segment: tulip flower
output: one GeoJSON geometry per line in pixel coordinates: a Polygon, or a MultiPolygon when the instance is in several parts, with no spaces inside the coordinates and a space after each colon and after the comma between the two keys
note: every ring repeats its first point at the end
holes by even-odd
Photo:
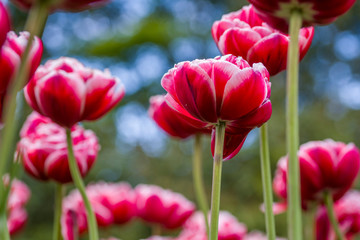
{"type": "MultiPolygon", "coordinates": [[[[27,32],[21,32],[18,37],[13,31],[8,32],[6,40],[1,49],[0,56],[0,69],[1,73],[0,80],[0,94],[5,94],[10,83],[16,72],[20,66],[21,58],[25,50],[30,34],[27,32]]],[[[27,82],[35,72],[37,68],[40,64],[41,59],[43,50],[42,42],[39,38],[35,37],[29,54],[28,63],[30,69],[29,76],[27,79],[27,82]]]]}
{"type": "MultiPolygon", "coordinates": [[[[341,231],[345,234],[346,239],[350,240],[360,233],[360,192],[354,190],[347,193],[339,200],[334,204],[334,210],[335,214],[340,226],[341,231]]],[[[330,223],[326,209],[323,207],[318,210],[316,217],[316,240],[335,240],[336,238],[334,231],[331,227],[330,223]]]]}
{"type": "MultiPolygon", "coordinates": [[[[64,0],[60,1],[52,1],[55,3],[51,3],[50,8],[53,10],[68,11],[73,12],[77,12],[93,8],[102,6],[109,2],[111,0],[75,0],[77,1],[71,0],[64,0]]],[[[29,10],[36,2],[36,0],[11,0],[11,2],[21,9],[25,10],[29,10]]]]}
{"type": "MultiPolygon", "coordinates": [[[[218,240],[241,240],[245,237],[247,230],[246,226],[238,221],[235,217],[228,212],[224,211],[221,211],[219,217],[219,225],[218,240]]],[[[184,228],[180,234],[175,240],[207,240],[205,222],[201,212],[197,212],[184,224],[184,228]]]]}
{"type": "MultiPolygon", "coordinates": [[[[352,143],[348,144],[337,142],[329,139],[322,141],[314,141],[301,145],[298,156],[300,167],[300,179],[302,206],[306,210],[311,202],[323,202],[325,192],[331,193],[332,197],[335,201],[342,197],[350,188],[358,174],[360,166],[360,153],[358,148],[352,143]]],[[[279,160],[277,169],[273,184],[274,190],[277,195],[283,199],[287,199],[287,187],[286,183],[287,179],[287,157],[284,157],[279,160]]]]}
{"type": "Polygon", "coordinates": [[[10,30],[10,20],[7,11],[2,2],[0,2],[0,48],[6,39],[7,34],[10,30]]]}
{"type": "MultiPolygon", "coordinates": [[[[219,49],[222,54],[232,54],[236,56],[240,56],[247,60],[251,64],[262,62],[272,76],[286,69],[286,61],[289,42],[290,41],[289,36],[282,33],[272,28],[258,17],[252,5],[248,5],[237,11],[222,16],[221,20],[214,23],[212,29],[212,35],[219,49]]],[[[310,46],[314,35],[314,28],[312,27],[300,29],[299,44],[300,60],[304,57],[310,46]]]]}
{"type": "MultiPolygon", "coordinates": [[[[98,226],[109,226],[113,224],[123,224],[129,222],[136,214],[135,195],[130,185],[126,183],[108,183],[101,182],[89,185],[86,189],[86,193],[94,210],[98,226]]],[[[81,234],[87,230],[87,216],[83,200],[78,190],[75,190],[68,195],[63,201],[63,212],[61,221],[63,226],[62,233],[64,240],[74,240],[78,233],[81,234]]]]}
{"type": "MultiPolygon", "coordinates": [[[[29,174],[38,179],[43,180],[47,180],[51,179],[61,183],[67,183],[72,181],[68,163],[68,154],[67,150],[65,129],[54,123],[48,118],[42,116],[35,112],[33,112],[27,119],[20,133],[21,139],[18,144],[18,148],[22,155],[24,168],[29,174]]],[[[93,132],[89,130],[84,130],[81,126],[75,125],[71,130],[76,160],[82,176],[85,176],[91,168],[96,159],[99,148],[98,140],[93,132]]]]}
{"type": "Polygon", "coordinates": [[[103,72],[98,70],[94,70],[84,67],[81,63],[76,60],[71,58],[62,57],[56,60],[50,60],[44,65],[39,67],[25,89],[25,97],[30,106],[36,111],[43,115],[52,119],[55,123],[68,128],[72,127],[76,123],[85,120],[95,120],[100,118],[114,107],[124,97],[124,88],[120,80],[112,76],[107,69],[103,72]]]}
{"type": "Polygon", "coordinates": [[[337,19],[341,15],[347,12],[352,7],[356,0],[331,0],[327,1],[317,0],[310,0],[306,1],[302,0],[295,0],[291,1],[285,0],[249,0],[249,2],[253,4],[259,16],[271,26],[284,32],[288,32],[289,21],[292,11],[296,10],[301,14],[302,22],[302,26],[321,25],[329,24],[337,19]]]}
{"type": "Polygon", "coordinates": [[[176,65],[165,74],[162,79],[162,85],[168,93],[165,97],[169,105],[183,115],[189,116],[205,123],[209,129],[214,129],[216,125],[220,121],[224,122],[226,127],[226,138],[225,142],[229,142],[231,151],[227,151],[225,144],[224,158],[225,160],[235,156],[246,137],[248,132],[254,128],[260,126],[270,118],[272,110],[270,100],[270,90],[269,73],[261,63],[255,64],[251,67],[243,58],[230,55],[214,58],[216,59],[198,60],[190,62],[182,62],[176,65]]]}
{"type": "Polygon", "coordinates": [[[206,128],[207,124],[196,119],[189,115],[184,115],[178,112],[169,106],[165,99],[165,96],[161,95],[157,95],[150,98],[150,107],[148,112],[150,116],[158,125],[160,127],[171,136],[181,138],[186,138],[192,135],[199,133],[209,133],[210,130],[206,128]]]}
{"type": "Polygon", "coordinates": [[[181,227],[188,218],[192,215],[195,210],[195,205],[180,194],[173,192],[169,190],[166,190],[154,185],[150,185],[140,184],[135,189],[136,198],[137,214],[141,219],[147,222],[161,225],[164,229],[175,229],[181,227]]]}

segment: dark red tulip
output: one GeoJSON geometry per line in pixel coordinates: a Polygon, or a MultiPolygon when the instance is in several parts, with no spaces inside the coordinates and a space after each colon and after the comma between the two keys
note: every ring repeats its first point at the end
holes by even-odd
{"type": "Polygon", "coordinates": [[[62,57],[56,60],[49,60],[45,65],[40,66],[26,87],[24,92],[27,101],[34,110],[45,116],[50,118],[55,122],[62,126],[70,128],[76,123],[85,120],[95,120],[101,117],[113,108],[123,97],[125,93],[124,88],[120,80],[114,77],[106,69],[104,72],[87,68],[75,59],[62,57]]]}
{"type": "MultiPolygon", "coordinates": [[[[86,187],[86,192],[95,214],[98,225],[103,227],[112,225],[113,224],[123,224],[129,222],[136,214],[135,195],[130,185],[126,183],[112,183],[98,182],[100,183],[93,184],[86,187]]],[[[77,233],[82,234],[88,229],[86,210],[81,196],[77,189],[68,195],[63,201],[63,212],[61,221],[62,223],[62,234],[65,240],[74,240],[77,233]]]]}
{"type": "MultiPolygon", "coordinates": [[[[231,54],[242,57],[252,64],[260,62],[264,64],[271,76],[276,74],[286,69],[288,47],[290,40],[289,36],[282,33],[274,29],[265,23],[256,13],[252,5],[242,7],[239,11],[223,15],[220,21],[216,21],[213,25],[212,30],[213,37],[219,49],[222,54],[231,54]]],[[[312,27],[300,29],[299,40],[300,60],[304,57],[310,46],[314,35],[314,28],[312,27]]]]}
{"type": "Polygon", "coordinates": [[[0,48],[6,39],[7,34],[10,30],[10,21],[7,10],[3,4],[4,3],[0,2],[0,48]]]}
{"type": "Polygon", "coordinates": [[[238,151],[234,154],[232,150],[224,149],[225,154],[223,158],[228,159],[236,154],[240,149],[239,147],[243,142],[248,132],[254,128],[260,126],[270,118],[272,110],[270,100],[270,91],[269,73],[261,63],[255,64],[251,67],[243,58],[230,55],[214,58],[216,59],[198,60],[190,62],[183,62],[176,65],[165,74],[162,79],[162,85],[169,94],[165,96],[168,103],[175,110],[184,115],[189,115],[194,118],[205,123],[208,129],[214,128],[219,121],[226,122],[226,134],[233,137],[228,141],[232,149],[238,151]]]}
{"type": "MultiPolygon", "coordinates": [[[[68,153],[67,149],[65,129],[54,123],[48,118],[42,116],[37,113],[33,112],[25,122],[20,134],[21,138],[18,147],[21,153],[25,170],[36,179],[47,180],[51,179],[61,183],[71,182],[72,179],[68,163],[68,153]]],[[[71,130],[75,157],[82,176],[85,176],[91,168],[97,156],[97,154],[100,148],[96,136],[92,131],[84,129],[76,124],[71,130]]]]}
{"type": "MultiPolygon", "coordinates": [[[[359,150],[353,143],[347,144],[328,139],[323,141],[314,141],[301,145],[300,149],[298,152],[300,168],[301,197],[303,207],[305,210],[310,202],[321,203],[324,197],[324,191],[330,191],[335,201],[340,198],[349,190],[358,174],[360,166],[360,155],[359,150]]],[[[287,199],[287,186],[286,182],[287,172],[287,158],[284,157],[279,160],[277,169],[273,184],[274,190],[277,195],[283,199],[287,199]]]]}
{"type": "Polygon", "coordinates": [[[247,0],[253,4],[259,16],[271,26],[284,32],[288,32],[289,19],[292,11],[297,9],[302,14],[302,26],[310,26],[319,24],[322,25],[329,24],[337,19],[336,18],[345,13],[352,7],[356,0],[326,0],[328,1],[320,0],[252,0],[247,0]]]}
{"type": "Polygon", "coordinates": [[[192,215],[195,210],[195,205],[184,197],[184,196],[178,193],[173,192],[169,190],[166,190],[154,185],[150,185],[140,184],[135,189],[136,198],[137,214],[140,218],[147,222],[151,223],[158,224],[167,229],[173,229],[181,227],[188,218],[192,215]]]}
{"type": "MultiPolygon", "coordinates": [[[[351,240],[360,233],[360,191],[350,191],[344,196],[334,204],[334,211],[339,224],[340,229],[343,233],[347,240],[351,240]]],[[[331,226],[325,207],[319,208],[316,218],[316,240],[336,240],[336,236],[331,226]]]]}

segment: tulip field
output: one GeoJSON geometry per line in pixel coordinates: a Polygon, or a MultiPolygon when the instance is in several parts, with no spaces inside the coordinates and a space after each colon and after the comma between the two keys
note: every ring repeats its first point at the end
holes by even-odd
{"type": "Polygon", "coordinates": [[[223,0],[0,0],[0,177],[0,240],[302,240],[360,240],[360,140],[359,136],[360,102],[360,3],[355,0],[223,0]]]}

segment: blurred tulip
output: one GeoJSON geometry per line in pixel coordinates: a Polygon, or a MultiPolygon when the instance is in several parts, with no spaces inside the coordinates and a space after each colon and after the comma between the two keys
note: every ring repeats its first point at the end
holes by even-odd
{"type": "Polygon", "coordinates": [[[355,2],[355,0],[330,0],[326,1],[320,0],[291,0],[293,1],[285,0],[247,0],[253,4],[257,12],[261,18],[271,26],[284,32],[288,32],[288,28],[290,16],[293,10],[297,10],[301,13],[302,17],[302,26],[309,26],[317,24],[323,25],[328,24],[336,20],[336,18],[348,11],[352,6],[355,2]]]}
{"type": "Polygon", "coordinates": [[[8,15],[7,10],[3,4],[4,3],[0,2],[0,48],[6,39],[7,34],[10,30],[10,20],[8,15]]]}
{"type": "MultiPolygon", "coordinates": [[[[6,40],[1,49],[0,56],[0,69],[1,73],[0,80],[0,94],[6,93],[7,89],[12,78],[16,72],[20,65],[21,57],[25,50],[30,34],[27,32],[21,32],[18,37],[14,32],[10,31],[7,35],[6,40]]],[[[28,64],[30,69],[30,73],[28,79],[33,75],[40,64],[41,59],[43,50],[42,42],[39,38],[35,37],[30,51],[29,56],[28,64]]]]}
{"type": "MultiPolygon", "coordinates": [[[[219,219],[219,223],[218,240],[243,240],[246,234],[247,230],[246,226],[238,221],[235,217],[228,212],[224,211],[220,211],[219,219]]],[[[204,218],[203,213],[197,212],[184,224],[184,228],[180,234],[175,240],[207,240],[206,234],[206,230],[204,218]]]]}
{"type": "MultiPolygon", "coordinates": [[[[35,112],[33,112],[27,119],[20,133],[21,139],[18,144],[18,148],[21,152],[25,169],[29,174],[38,179],[45,180],[51,179],[61,183],[71,182],[72,179],[68,163],[67,149],[65,129],[54,123],[48,118],[42,116],[35,112]]],[[[96,158],[100,147],[97,139],[94,133],[89,130],[84,130],[81,126],[75,125],[71,130],[75,156],[78,166],[82,176],[85,176],[91,168],[96,158]]]]}
{"type": "MultiPolygon", "coordinates": [[[[334,211],[340,226],[341,231],[343,232],[347,240],[354,239],[355,235],[358,236],[360,232],[360,191],[350,191],[334,204],[334,211]]],[[[336,240],[336,236],[334,232],[331,227],[325,207],[319,208],[316,218],[316,240],[336,240]]]]}
{"type": "MultiPolygon", "coordinates": [[[[113,224],[123,224],[131,220],[136,214],[135,195],[130,185],[126,183],[110,183],[100,182],[87,186],[86,193],[94,210],[97,222],[99,226],[109,226],[113,224]]],[[[81,196],[77,189],[68,195],[63,201],[63,212],[61,221],[62,223],[62,233],[65,240],[74,240],[77,233],[84,233],[88,227],[85,207],[81,196]]]]}
{"type": "MultiPolygon", "coordinates": [[[[213,25],[212,30],[213,37],[219,49],[222,54],[232,54],[236,56],[241,56],[251,64],[262,62],[272,76],[286,69],[288,47],[290,40],[289,36],[283,34],[272,28],[259,18],[255,12],[253,6],[249,5],[244,7],[238,11],[223,15],[220,21],[216,21],[213,25]]],[[[304,57],[310,46],[314,35],[314,28],[312,27],[301,29],[299,39],[300,60],[304,57]]]]}
{"type": "Polygon", "coordinates": [[[178,193],[173,192],[169,190],[166,190],[154,185],[150,185],[140,184],[135,189],[136,198],[137,214],[140,218],[147,222],[152,223],[158,224],[167,229],[173,229],[181,227],[188,218],[192,215],[195,210],[195,205],[184,197],[184,196],[178,193]]]}
{"type": "Polygon", "coordinates": [[[181,138],[186,138],[192,135],[199,133],[210,133],[211,130],[205,128],[207,124],[198,120],[194,118],[189,115],[187,116],[180,113],[175,110],[168,105],[163,95],[158,95],[150,98],[150,106],[148,112],[150,116],[158,125],[160,127],[171,136],[181,138]]]}
{"type": "Polygon", "coordinates": [[[226,135],[232,137],[232,140],[225,140],[225,142],[231,142],[231,147],[236,152],[228,151],[225,145],[224,156],[225,160],[235,156],[244,140],[248,132],[254,128],[260,126],[270,118],[272,110],[270,100],[270,91],[269,73],[261,63],[255,64],[251,67],[243,58],[230,55],[214,58],[216,59],[198,60],[190,62],[182,62],[176,65],[165,74],[162,79],[162,85],[169,94],[165,96],[166,100],[171,107],[183,115],[190,116],[202,122],[206,123],[207,128],[214,128],[219,121],[226,122],[226,135]]]}
{"type": "MultiPolygon", "coordinates": [[[[51,4],[50,9],[55,10],[60,10],[64,11],[77,12],[85,10],[92,8],[101,7],[111,1],[109,0],[63,0],[59,1],[53,1],[52,6],[51,4]]],[[[36,1],[37,0],[10,0],[11,2],[21,9],[25,10],[29,10],[33,5],[36,1]]]]}
{"type": "Polygon", "coordinates": [[[123,97],[125,93],[124,88],[120,80],[114,77],[106,70],[102,72],[98,70],[94,70],[84,67],[81,63],[76,60],[71,58],[62,57],[56,60],[49,60],[45,65],[40,66],[25,89],[25,97],[30,106],[36,111],[45,116],[50,118],[55,122],[62,126],[70,128],[76,123],[85,120],[95,120],[101,117],[113,108],[123,97]]]}
{"type": "MultiPolygon", "coordinates": [[[[328,191],[332,194],[334,201],[340,198],[349,190],[358,174],[360,166],[360,151],[353,143],[347,144],[328,139],[323,141],[313,141],[301,145],[298,154],[300,165],[300,174],[301,196],[303,208],[306,209],[309,203],[314,201],[318,203],[323,201],[325,191],[328,191]]],[[[283,199],[287,199],[287,186],[286,182],[287,176],[287,157],[283,157],[279,161],[273,184],[274,190],[277,195],[283,199]]]]}

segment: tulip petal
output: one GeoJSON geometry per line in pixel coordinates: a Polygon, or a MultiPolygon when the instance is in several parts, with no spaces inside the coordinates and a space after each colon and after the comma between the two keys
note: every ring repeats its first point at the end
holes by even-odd
{"type": "Polygon", "coordinates": [[[336,186],[351,186],[359,172],[360,164],[360,155],[359,151],[354,144],[348,144],[341,152],[339,157],[340,159],[338,163],[337,164],[337,170],[335,179],[337,180],[332,183],[336,186]]]}

